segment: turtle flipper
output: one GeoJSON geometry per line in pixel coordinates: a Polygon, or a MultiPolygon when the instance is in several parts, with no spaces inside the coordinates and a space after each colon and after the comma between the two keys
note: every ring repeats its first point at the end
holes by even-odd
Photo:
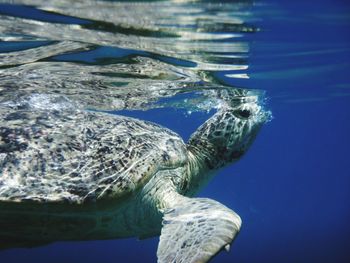
{"type": "Polygon", "coordinates": [[[157,253],[158,263],[175,263],[207,262],[223,248],[228,249],[231,243],[239,231],[241,224],[241,219],[237,214],[223,205],[213,200],[204,198],[189,198],[183,197],[174,208],[167,211],[163,217],[163,226],[161,232],[160,240],[157,253]]]}

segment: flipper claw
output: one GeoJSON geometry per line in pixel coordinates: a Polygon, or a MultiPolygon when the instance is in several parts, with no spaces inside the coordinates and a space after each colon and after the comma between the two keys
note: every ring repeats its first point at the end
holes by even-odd
{"type": "Polygon", "coordinates": [[[157,254],[158,258],[158,263],[181,263],[207,262],[222,249],[229,251],[231,243],[239,231],[241,224],[241,219],[237,214],[223,205],[211,199],[199,198],[190,198],[182,197],[174,209],[164,214],[163,221],[163,227],[161,233],[157,254]]]}

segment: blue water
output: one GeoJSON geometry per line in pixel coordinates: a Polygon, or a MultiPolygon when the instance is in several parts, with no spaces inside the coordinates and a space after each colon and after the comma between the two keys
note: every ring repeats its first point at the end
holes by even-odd
{"type": "MultiPolygon", "coordinates": [[[[203,70],[201,76],[211,83],[266,91],[266,107],[272,111],[273,119],[264,126],[250,150],[239,162],[220,171],[213,181],[198,195],[212,198],[235,210],[243,219],[243,226],[229,253],[222,252],[211,261],[216,262],[323,263],[350,263],[350,168],[349,164],[350,128],[350,5],[344,1],[310,1],[302,3],[291,1],[258,1],[244,9],[250,16],[240,14],[255,31],[248,33],[243,32],[239,42],[249,44],[249,51],[230,49],[210,50],[209,54],[224,55],[206,59],[213,63],[217,61],[223,65],[247,63],[248,68],[203,70]],[[234,59],[234,55],[240,55],[240,60],[234,59]],[[249,78],[237,76],[245,73],[249,78]]],[[[157,237],[140,241],[135,238],[104,241],[74,242],[60,242],[37,248],[0,251],[0,262],[141,262],[156,262],[157,237]]],[[[176,68],[194,68],[201,62],[197,57],[191,57],[191,52],[196,53],[195,47],[189,50],[179,49],[173,54],[170,46],[164,44],[163,49],[136,46],[121,46],[104,44],[99,46],[93,41],[86,47],[80,47],[76,50],[40,56],[40,61],[62,63],[66,61],[83,64],[87,67],[95,64],[106,65],[117,63],[135,63],[135,57],[142,57],[163,62],[176,68]]],[[[186,106],[172,107],[173,103],[182,102],[183,98],[177,94],[173,100],[161,98],[165,106],[160,108],[154,107],[146,111],[139,107],[113,110],[119,113],[153,121],[168,127],[177,132],[186,140],[193,131],[214,112],[194,111],[190,113],[186,106]]],[[[52,13],[36,8],[35,4],[20,4],[8,4],[0,5],[0,14],[4,17],[27,19],[80,26],[96,33],[101,32],[127,31],[124,25],[109,26],[100,22],[100,30],[97,22],[90,19],[67,14],[52,13]]],[[[0,27],[0,35],[4,41],[0,42],[0,55],[50,45],[60,40],[58,35],[51,38],[37,31],[7,32],[5,27],[0,27]]],[[[228,26],[214,30],[206,29],[213,34],[232,33],[233,29],[228,26]]],[[[236,45],[237,37],[217,40],[219,48],[222,43],[236,45]]],[[[150,28],[138,34],[157,36],[150,28]]],[[[193,27],[179,22],[178,28],[186,29],[193,27]]],[[[115,85],[127,85],[127,81],[118,80],[115,85]]],[[[2,66],[5,70],[22,63],[2,66]]],[[[172,35],[168,31],[158,37],[172,35]]],[[[139,29],[131,28],[134,35],[139,29]]],[[[216,12],[209,8],[206,12],[216,12]]]]}

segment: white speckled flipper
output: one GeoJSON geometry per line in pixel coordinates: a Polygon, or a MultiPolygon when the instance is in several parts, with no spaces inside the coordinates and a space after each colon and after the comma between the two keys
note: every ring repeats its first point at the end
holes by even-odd
{"type": "Polygon", "coordinates": [[[239,231],[241,226],[241,219],[237,214],[220,203],[210,199],[202,198],[189,198],[183,197],[174,208],[164,213],[163,226],[161,233],[160,240],[157,253],[158,263],[184,263],[207,262],[221,250],[224,248],[227,249],[239,231]]]}

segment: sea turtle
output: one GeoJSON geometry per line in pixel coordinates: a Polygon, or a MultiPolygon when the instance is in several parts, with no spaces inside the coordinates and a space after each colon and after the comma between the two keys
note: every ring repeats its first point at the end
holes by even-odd
{"type": "Polygon", "coordinates": [[[134,236],[142,238],[161,234],[157,254],[158,262],[206,262],[223,248],[227,249],[241,228],[241,219],[236,213],[218,202],[210,199],[192,197],[212,176],[217,169],[240,158],[251,144],[261,126],[268,119],[268,113],[258,104],[257,95],[237,91],[234,96],[221,96],[221,105],[215,114],[194,132],[187,144],[174,132],[157,124],[133,118],[114,115],[102,112],[66,109],[61,111],[52,106],[52,110],[39,108],[30,110],[6,106],[0,108],[0,247],[29,247],[61,240],[78,240],[109,239],[134,236]]]}

